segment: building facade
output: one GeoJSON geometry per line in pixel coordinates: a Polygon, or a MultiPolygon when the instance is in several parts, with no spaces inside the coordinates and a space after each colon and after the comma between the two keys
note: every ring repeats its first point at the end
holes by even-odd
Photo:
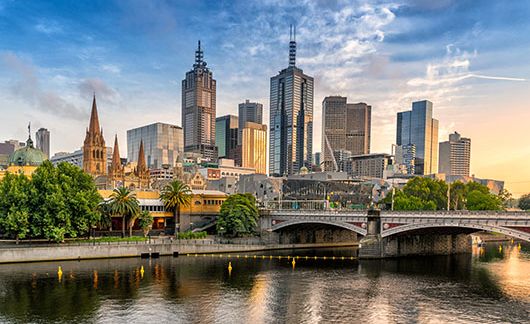
{"type": "Polygon", "coordinates": [[[247,122],[251,122],[259,124],[263,124],[263,104],[255,102],[251,102],[247,99],[244,103],[240,103],[238,107],[238,144],[241,144],[242,131],[246,123],[247,122]]]}
{"type": "Polygon", "coordinates": [[[36,133],[36,148],[40,150],[45,154],[47,158],[50,158],[50,131],[45,128],[40,128],[36,133]]]}
{"type": "MultiPolygon", "coordinates": [[[[50,158],[50,162],[55,166],[61,162],[65,162],[80,167],[78,168],[83,168],[83,150],[82,149],[72,152],[57,152],[54,156],[50,158]]],[[[107,161],[107,165],[110,165],[112,163],[113,153],[112,147],[106,147],[107,161]]]]}
{"type": "Polygon", "coordinates": [[[347,170],[345,170],[350,176],[355,177],[373,178],[384,179],[384,171],[387,170],[388,166],[393,164],[392,155],[384,153],[380,154],[372,154],[358,155],[350,157],[349,160],[347,170]]]}
{"type": "Polygon", "coordinates": [[[415,162],[416,148],[414,144],[405,144],[401,145],[397,145],[395,152],[395,162],[400,173],[412,175],[415,174],[415,162]]]}
{"type": "Polygon", "coordinates": [[[459,133],[455,132],[449,135],[449,141],[441,142],[439,145],[439,172],[451,176],[470,176],[470,162],[471,140],[468,138],[463,138],[459,133]]]}
{"type": "Polygon", "coordinates": [[[137,160],[137,163],[130,163],[124,166],[120,157],[117,135],[114,143],[112,163],[109,166],[106,188],[108,189],[112,189],[120,187],[126,187],[132,190],[137,190],[141,189],[144,190],[150,188],[150,177],[149,170],[146,163],[143,142],[140,141],[137,160]]]}
{"type": "Polygon", "coordinates": [[[415,174],[422,175],[438,173],[438,120],[432,118],[433,114],[433,103],[427,100],[413,102],[412,106],[412,110],[397,113],[397,126],[396,143],[399,147],[400,145],[415,144],[415,174]]]}
{"type": "Polygon", "coordinates": [[[144,157],[148,168],[155,169],[160,169],[166,166],[174,167],[178,157],[184,151],[183,138],[183,132],[182,128],[174,125],[159,122],[136,128],[127,131],[127,158],[129,162],[138,162],[139,155],[140,143],[143,143],[145,156],[144,157]]]}
{"type": "Polygon", "coordinates": [[[296,42],[293,33],[289,45],[289,66],[270,79],[270,101],[269,146],[269,175],[280,176],[298,173],[303,166],[310,167],[312,162],[313,118],[313,111],[314,81],[312,77],[304,74],[302,69],[296,67],[296,42]]]}
{"type": "Polygon", "coordinates": [[[89,126],[86,131],[86,135],[83,147],[83,170],[93,176],[101,176],[107,174],[107,152],[103,135],[103,131],[100,127],[95,96],[94,94],[89,126]]]}
{"type": "Polygon", "coordinates": [[[339,96],[330,96],[323,99],[322,110],[322,159],[324,170],[329,171],[338,171],[341,160],[332,153],[338,151],[349,151],[351,156],[362,155],[370,153],[371,119],[371,106],[364,103],[351,104],[347,103],[347,98],[339,96]]]}
{"type": "Polygon", "coordinates": [[[256,173],[265,174],[267,173],[266,166],[267,135],[267,126],[261,124],[250,122],[246,122],[242,130],[241,153],[241,166],[244,168],[254,168],[256,173]]]}
{"type": "Polygon", "coordinates": [[[200,153],[203,157],[212,161],[216,161],[218,157],[215,140],[216,102],[216,81],[213,77],[212,73],[203,59],[203,53],[199,40],[198,47],[195,53],[195,63],[192,70],[188,71],[185,78],[182,82],[182,121],[184,132],[184,148],[186,152],[193,152],[200,153]]]}
{"type": "Polygon", "coordinates": [[[238,117],[233,115],[227,115],[216,118],[216,128],[215,126],[216,143],[218,151],[218,158],[227,158],[234,159],[235,150],[237,146],[238,142],[238,128],[239,126],[238,117]]]}

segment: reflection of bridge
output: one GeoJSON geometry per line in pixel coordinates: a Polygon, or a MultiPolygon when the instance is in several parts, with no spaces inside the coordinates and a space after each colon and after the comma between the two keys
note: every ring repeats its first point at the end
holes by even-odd
{"type": "MultiPolygon", "coordinates": [[[[485,231],[499,233],[518,239],[530,242],[530,213],[526,212],[470,211],[382,211],[373,217],[368,216],[366,210],[342,209],[328,209],[324,202],[299,202],[290,201],[274,208],[263,209],[261,213],[261,229],[268,232],[282,232],[305,225],[320,225],[346,229],[365,237],[372,235],[380,241],[389,242],[396,239],[404,241],[398,237],[410,237],[414,235],[424,235],[429,234],[431,238],[437,235],[452,235],[467,234],[478,231],[485,231]]],[[[397,244],[398,251],[404,244],[397,244]]]]}

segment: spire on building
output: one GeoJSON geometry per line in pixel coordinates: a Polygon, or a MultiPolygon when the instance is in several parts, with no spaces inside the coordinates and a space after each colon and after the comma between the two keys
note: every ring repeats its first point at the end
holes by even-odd
{"type": "Polygon", "coordinates": [[[93,133],[94,134],[101,134],[102,130],[100,127],[97,109],[96,100],[95,94],[94,93],[90,120],[89,125],[89,132],[93,133]]]}
{"type": "Polygon", "coordinates": [[[296,27],[291,24],[290,27],[290,33],[289,52],[289,67],[294,67],[296,63],[296,27]]]}
{"type": "Polygon", "coordinates": [[[141,140],[140,143],[139,153],[138,160],[137,170],[138,176],[147,170],[147,166],[146,164],[144,151],[143,140],[141,140]]]}
{"type": "Polygon", "coordinates": [[[194,68],[205,68],[207,64],[203,59],[203,52],[201,48],[201,42],[199,39],[198,43],[198,47],[196,51],[195,52],[195,61],[194,68]]]}
{"type": "Polygon", "coordinates": [[[121,167],[121,160],[119,150],[117,135],[115,135],[115,140],[114,145],[112,162],[111,167],[114,172],[118,171],[121,167]]]}

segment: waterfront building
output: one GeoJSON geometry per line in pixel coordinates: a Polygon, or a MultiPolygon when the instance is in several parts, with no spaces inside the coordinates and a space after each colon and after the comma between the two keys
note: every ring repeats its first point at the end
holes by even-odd
{"type": "Polygon", "coordinates": [[[359,155],[353,156],[348,159],[347,168],[346,172],[352,177],[365,178],[375,178],[382,179],[384,178],[385,170],[387,170],[388,166],[393,164],[393,159],[392,155],[384,153],[379,154],[375,153],[376,154],[369,154],[359,155]]]}
{"type": "Polygon", "coordinates": [[[201,154],[204,158],[213,161],[217,161],[218,155],[215,139],[216,134],[215,130],[216,114],[216,82],[211,71],[203,59],[203,54],[200,41],[198,41],[198,48],[195,53],[195,63],[192,70],[187,72],[185,78],[182,82],[182,119],[184,134],[184,150],[187,152],[193,152],[201,154]]]}
{"type": "Polygon", "coordinates": [[[244,103],[240,103],[238,107],[238,144],[241,145],[241,141],[242,131],[244,127],[247,122],[251,122],[259,124],[263,124],[263,104],[256,102],[251,102],[247,99],[244,103]]]}
{"type": "Polygon", "coordinates": [[[396,144],[399,145],[415,144],[415,160],[414,173],[420,175],[433,174],[438,172],[438,120],[432,118],[433,114],[433,103],[427,100],[413,102],[412,106],[412,110],[397,113],[397,125],[396,144]]]}
{"type": "Polygon", "coordinates": [[[459,133],[455,132],[449,135],[449,141],[441,142],[439,145],[439,172],[448,175],[469,176],[470,172],[470,160],[471,140],[468,138],[463,138],[459,133]]]}
{"type": "Polygon", "coordinates": [[[256,173],[267,174],[266,165],[267,134],[267,127],[268,126],[252,122],[246,122],[242,130],[241,153],[241,167],[254,169],[256,173]]]}
{"type": "Polygon", "coordinates": [[[314,81],[312,77],[304,74],[303,70],[296,66],[296,44],[295,33],[291,31],[291,39],[289,45],[289,66],[270,79],[270,91],[269,156],[269,175],[280,176],[298,173],[302,166],[310,167],[312,162],[313,118],[313,95],[314,81]]]}
{"type": "Polygon", "coordinates": [[[174,167],[179,155],[183,153],[184,149],[183,138],[183,128],[170,124],[158,122],[152,124],[131,129],[127,131],[127,158],[129,162],[139,162],[139,155],[140,143],[143,143],[144,151],[144,158],[149,169],[160,169],[166,166],[174,167]]]}
{"type": "Polygon", "coordinates": [[[36,133],[36,148],[40,150],[45,153],[46,157],[49,158],[50,156],[50,131],[45,128],[40,128],[36,133]]]}
{"type": "Polygon", "coordinates": [[[226,176],[232,176],[239,180],[240,175],[251,174],[257,173],[256,172],[255,168],[242,167],[235,165],[235,161],[231,159],[219,159],[219,163],[216,165],[207,166],[207,165],[199,167],[198,170],[207,180],[217,180],[222,178],[226,176]]]}
{"type": "Polygon", "coordinates": [[[216,118],[215,137],[215,141],[217,146],[219,158],[225,158],[234,159],[235,152],[233,151],[237,148],[238,140],[238,129],[239,125],[238,121],[238,117],[233,115],[227,115],[216,118]]]}
{"type": "Polygon", "coordinates": [[[371,107],[365,103],[361,103],[353,104],[347,103],[347,98],[339,96],[330,96],[323,99],[322,107],[322,159],[324,170],[329,171],[335,171],[340,170],[339,164],[341,160],[332,153],[335,152],[348,151],[352,155],[361,155],[370,153],[371,119],[371,107]]]}
{"type": "Polygon", "coordinates": [[[107,174],[107,153],[102,128],[100,128],[95,95],[94,94],[89,125],[86,131],[86,135],[83,147],[83,170],[95,177],[105,175],[107,174]]]}

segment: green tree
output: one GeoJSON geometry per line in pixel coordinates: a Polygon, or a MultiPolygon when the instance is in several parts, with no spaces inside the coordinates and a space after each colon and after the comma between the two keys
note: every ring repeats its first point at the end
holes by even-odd
{"type": "Polygon", "coordinates": [[[403,188],[403,192],[406,196],[419,198],[423,203],[426,208],[430,209],[432,206],[429,202],[433,202],[435,205],[435,209],[442,210],[447,209],[447,198],[448,186],[444,181],[440,180],[421,177],[415,177],[407,182],[407,183],[403,188]]]}
{"type": "Polygon", "coordinates": [[[233,194],[225,201],[223,203],[220,210],[220,214],[218,217],[216,227],[218,234],[233,237],[251,234],[255,233],[259,215],[255,197],[248,193],[243,194],[233,194]]]}
{"type": "Polygon", "coordinates": [[[436,206],[435,202],[431,201],[426,201],[416,196],[406,194],[402,191],[397,191],[394,200],[394,210],[436,210],[436,206]]]}
{"type": "Polygon", "coordinates": [[[467,203],[466,205],[468,210],[502,210],[502,202],[499,197],[488,192],[484,193],[483,191],[477,190],[473,190],[467,194],[467,203]]]}
{"type": "Polygon", "coordinates": [[[116,215],[122,216],[122,236],[125,236],[125,230],[126,224],[128,224],[129,232],[129,236],[132,236],[132,229],[134,225],[135,220],[140,211],[139,202],[135,194],[126,187],[120,187],[113,190],[113,192],[110,197],[110,201],[112,213],[116,215]]]}
{"type": "Polygon", "coordinates": [[[506,189],[503,189],[499,192],[498,197],[500,200],[504,209],[514,207],[514,199],[512,194],[506,189]]]}
{"type": "Polygon", "coordinates": [[[152,226],[154,220],[153,216],[149,213],[149,211],[144,210],[139,213],[138,218],[138,223],[139,227],[143,230],[144,233],[144,237],[146,237],[148,233],[152,226]]]}
{"type": "Polygon", "coordinates": [[[98,206],[99,211],[101,216],[97,224],[98,228],[108,228],[110,232],[111,230],[112,232],[112,219],[113,215],[112,204],[108,201],[102,201],[98,206]]]}
{"type": "Polygon", "coordinates": [[[178,228],[180,221],[180,207],[187,207],[191,204],[192,192],[188,185],[178,180],[174,180],[163,188],[159,199],[163,202],[166,209],[173,211],[174,215],[175,236],[179,235],[178,234],[178,228]]]}
{"type": "Polygon", "coordinates": [[[518,207],[523,210],[530,210],[530,193],[528,194],[526,194],[520,197],[518,204],[518,207]]]}
{"type": "Polygon", "coordinates": [[[465,208],[466,192],[466,186],[463,182],[459,181],[455,181],[457,182],[453,182],[450,186],[450,209],[455,210],[461,210],[465,208]]]}
{"type": "Polygon", "coordinates": [[[11,236],[14,236],[17,241],[26,237],[29,233],[30,198],[34,193],[32,185],[29,179],[24,175],[17,175],[8,173],[0,183],[0,231],[1,231],[11,236]]]}

